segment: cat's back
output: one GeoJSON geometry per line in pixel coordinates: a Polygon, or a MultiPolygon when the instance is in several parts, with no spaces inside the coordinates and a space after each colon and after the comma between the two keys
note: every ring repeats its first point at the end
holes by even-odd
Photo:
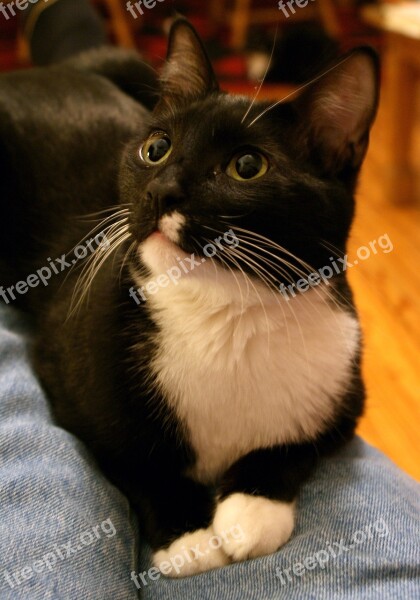
{"type": "MultiPolygon", "coordinates": [[[[14,143],[24,136],[26,144],[29,148],[35,141],[43,141],[69,142],[82,132],[95,133],[95,138],[90,138],[89,143],[92,145],[107,136],[108,141],[141,132],[141,128],[148,116],[148,110],[121,90],[111,81],[104,76],[93,72],[83,71],[65,63],[54,67],[30,69],[0,75],[0,134],[2,141],[7,143],[7,133],[12,136],[14,143]]],[[[87,140],[79,139],[79,144],[87,140]]]]}
{"type": "Polygon", "coordinates": [[[60,256],[71,249],[87,233],[78,218],[118,203],[118,171],[125,144],[134,137],[142,139],[150,112],[139,102],[127,94],[105,75],[86,68],[79,68],[77,62],[8,73],[0,75],[0,206],[2,217],[0,224],[0,260],[5,259],[9,271],[2,281],[7,284],[15,282],[45,263],[48,256],[60,256]]]}

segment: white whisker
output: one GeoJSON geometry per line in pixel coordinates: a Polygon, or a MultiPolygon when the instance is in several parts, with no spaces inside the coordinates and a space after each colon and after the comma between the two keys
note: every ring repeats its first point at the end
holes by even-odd
{"type": "Polygon", "coordinates": [[[241,121],[243,124],[252,109],[259,95],[268,73],[271,66],[277,39],[278,31],[278,25],[277,25],[271,53],[268,64],[265,71],[264,75],[261,81],[256,93],[253,98],[250,104],[241,121]]]}
{"type": "Polygon", "coordinates": [[[128,231],[129,227],[126,223],[127,219],[123,219],[118,222],[110,224],[106,230],[106,238],[109,245],[105,250],[99,247],[89,256],[75,284],[71,300],[68,318],[75,314],[83,303],[90,295],[91,286],[100,269],[104,263],[123,242],[132,236],[128,231]]]}

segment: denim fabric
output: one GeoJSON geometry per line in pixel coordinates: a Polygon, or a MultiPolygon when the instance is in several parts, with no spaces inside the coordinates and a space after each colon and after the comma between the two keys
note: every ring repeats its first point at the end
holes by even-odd
{"type": "Polygon", "coordinates": [[[76,438],[53,424],[44,395],[28,364],[27,343],[21,332],[21,317],[11,309],[5,308],[0,303],[0,600],[105,600],[135,600],[139,595],[127,575],[135,566],[134,528],[127,500],[99,473],[92,458],[83,445],[76,438]],[[20,584],[14,579],[13,574],[17,576],[20,584]]]}
{"type": "MultiPolygon", "coordinates": [[[[22,317],[10,307],[0,308],[0,600],[132,600],[139,592],[130,577],[131,572],[144,573],[150,568],[150,553],[144,545],[137,551],[136,524],[125,498],[99,474],[92,458],[82,444],[71,435],[54,425],[43,393],[28,364],[28,342],[27,327],[22,317]]],[[[141,582],[141,597],[147,600],[209,600],[338,599],[418,600],[420,596],[419,510],[420,506],[419,486],[390,463],[382,454],[357,439],[337,456],[323,461],[300,495],[297,524],[291,540],[276,554],[184,579],[171,580],[162,576],[153,581],[147,574],[143,575],[146,585],[141,582]]]]}

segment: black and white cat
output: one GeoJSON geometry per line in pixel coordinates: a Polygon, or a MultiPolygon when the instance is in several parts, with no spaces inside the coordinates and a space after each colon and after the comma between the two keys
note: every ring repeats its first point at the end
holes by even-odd
{"type": "Polygon", "coordinates": [[[86,442],[109,478],[122,489],[139,515],[142,531],[154,549],[156,565],[187,547],[202,547],[210,537],[239,525],[244,535],[190,561],[179,574],[185,575],[276,551],[292,536],[299,488],[312,472],[318,458],[349,440],[363,408],[364,391],[360,373],[361,335],[344,272],[287,300],[278,290],[331,263],[331,256],[344,256],[354,210],[354,189],[377,107],[378,67],[374,54],[367,49],[354,50],[288,102],[269,104],[221,93],[200,40],[188,22],[179,19],[173,26],[159,100],[151,113],[143,106],[141,86],[136,90],[133,74],[141,81],[144,65],[136,58],[111,50],[95,51],[60,65],[2,76],[0,83],[0,109],[2,192],[1,254],[8,259],[8,283],[26,277],[87,238],[93,225],[76,218],[100,210],[105,218],[94,231],[107,234],[108,249],[99,248],[81,275],[77,266],[28,291],[22,301],[36,315],[39,334],[35,361],[59,422],[86,442]],[[210,242],[217,250],[212,258],[204,249],[210,242]]]}

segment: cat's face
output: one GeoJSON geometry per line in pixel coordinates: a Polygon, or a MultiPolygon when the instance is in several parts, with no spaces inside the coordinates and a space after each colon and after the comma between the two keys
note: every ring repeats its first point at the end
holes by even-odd
{"type": "Polygon", "coordinates": [[[361,50],[350,55],[332,71],[306,89],[295,101],[275,106],[221,93],[200,43],[190,26],[184,22],[177,22],[172,33],[167,66],[164,72],[162,99],[152,115],[147,139],[134,141],[126,151],[121,178],[124,201],[131,204],[131,232],[137,242],[143,262],[157,275],[165,271],[174,255],[194,253],[203,257],[203,247],[229,232],[240,242],[237,247],[218,252],[213,258],[221,266],[240,269],[273,285],[299,278],[304,262],[315,269],[326,265],[332,252],[344,252],[353,214],[355,180],[366,150],[369,130],[377,106],[377,67],[371,52],[361,50]]]}

